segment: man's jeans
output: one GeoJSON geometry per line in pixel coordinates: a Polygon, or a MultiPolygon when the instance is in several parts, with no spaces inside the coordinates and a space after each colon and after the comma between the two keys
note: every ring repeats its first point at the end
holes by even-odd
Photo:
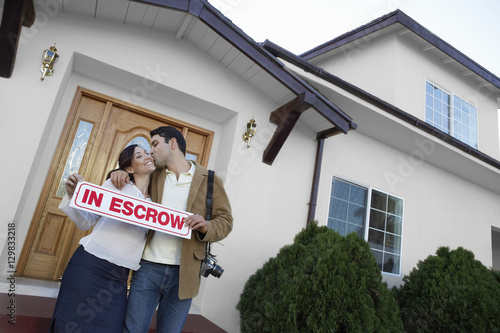
{"type": "Polygon", "coordinates": [[[191,303],[191,299],[180,300],[178,296],[179,284],[179,266],[154,263],[145,260],[141,260],[139,271],[135,272],[132,279],[124,325],[123,333],[147,333],[153,316],[158,305],[156,333],[180,333],[187,317],[191,303]]]}

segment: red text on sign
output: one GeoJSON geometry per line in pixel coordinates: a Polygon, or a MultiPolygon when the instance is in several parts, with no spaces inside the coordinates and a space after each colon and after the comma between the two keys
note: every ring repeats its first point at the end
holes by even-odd
{"type": "Polygon", "coordinates": [[[102,202],[103,196],[102,192],[98,194],[97,192],[86,189],[84,196],[82,200],[83,203],[91,205],[95,205],[96,207],[100,207],[102,202]]]}
{"type": "Polygon", "coordinates": [[[121,199],[113,197],[110,204],[109,210],[118,213],[128,216],[134,215],[136,218],[141,219],[154,223],[158,223],[164,226],[168,225],[170,222],[172,228],[182,229],[184,218],[181,220],[180,216],[168,213],[164,211],[159,211],[152,207],[147,208],[142,205],[138,205],[134,207],[134,203],[130,201],[124,201],[121,199]]]}

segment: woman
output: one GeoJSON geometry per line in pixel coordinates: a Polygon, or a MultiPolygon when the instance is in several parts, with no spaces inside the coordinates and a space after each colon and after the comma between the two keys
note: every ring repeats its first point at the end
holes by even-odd
{"type": "MultiPolygon", "coordinates": [[[[145,244],[148,229],[86,212],[70,207],[69,203],[78,182],[83,180],[82,175],[72,174],[65,183],[67,193],[59,206],[77,226],[80,230],[85,231],[94,226],[93,232],[79,241],[80,245],[71,258],[63,275],[60,289],[50,327],[48,332],[86,332],[121,333],[126,309],[127,293],[127,280],[130,269],[136,270],[140,267],[139,263],[145,244]]],[[[128,172],[132,181],[119,192],[142,199],[151,200],[148,191],[149,180],[151,173],[155,170],[154,161],[147,151],[137,145],[130,145],[121,152],[119,158],[119,169],[128,172]]],[[[109,179],[101,186],[118,192],[109,179]]]]}

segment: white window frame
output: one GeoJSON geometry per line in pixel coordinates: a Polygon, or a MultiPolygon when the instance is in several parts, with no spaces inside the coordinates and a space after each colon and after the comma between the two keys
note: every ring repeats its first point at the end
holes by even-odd
{"type": "MultiPolygon", "coordinates": [[[[364,239],[368,244],[368,237],[370,228],[369,224],[370,210],[372,209],[371,204],[371,199],[373,190],[380,192],[384,194],[392,196],[402,200],[403,212],[401,216],[402,220],[401,225],[401,249],[399,255],[400,259],[399,268],[399,273],[395,273],[385,272],[381,268],[381,273],[385,275],[400,277],[402,276],[403,250],[404,244],[403,246],[404,238],[403,240],[404,227],[405,202],[404,198],[368,185],[360,183],[356,181],[334,174],[331,177],[329,195],[329,202],[327,214],[327,226],[328,224],[328,220],[330,217],[330,209],[331,197],[333,182],[334,178],[347,183],[367,189],[367,194],[365,212],[364,239]]],[[[384,231],[384,235],[388,232],[384,231]]],[[[369,250],[372,250],[371,246],[369,250]]],[[[373,249],[377,251],[379,249],[373,249]]]]}
{"type": "MultiPolygon", "coordinates": [[[[449,108],[449,117],[450,121],[449,125],[448,134],[463,143],[473,148],[478,149],[479,145],[479,110],[477,106],[455,94],[444,88],[430,79],[426,78],[424,88],[424,121],[435,128],[439,130],[445,132],[440,128],[436,127],[433,123],[428,122],[426,109],[427,107],[426,98],[427,100],[427,83],[428,83],[444,92],[450,96],[449,108]],[[455,97],[468,104],[476,109],[476,127],[472,129],[476,131],[475,145],[471,144],[470,142],[466,142],[456,137],[455,124],[455,114],[454,110],[455,106],[455,97]]],[[[462,130],[459,135],[462,137],[462,130]]],[[[471,129],[473,127],[467,126],[471,129]]],[[[469,138],[466,139],[469,141],[469,138]]]]}

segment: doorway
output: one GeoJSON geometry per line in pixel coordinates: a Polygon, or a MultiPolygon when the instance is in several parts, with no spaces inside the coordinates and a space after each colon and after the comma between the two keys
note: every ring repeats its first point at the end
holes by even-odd
{"type": "Polygon", "coordinates": [[[17,268],[17,275],[30,278],[58,281],[62,275],[67,263],[79,244],[80,239],[92,231],[81,232],[58,207],[65,194],[64,183],[70,173],[81,173],[86,181],[101,185],[105,180],[108,172],[116,168],[119,152],[132,142],[148,147],[150,142],[149,131],[160,126],[174,126],[182,132],[187,142],[186,154],[188,159],[196,160],[200,165],[207,166],[214,134],[213,132],[125,102],[82,88],[78,87],[55,152],[24,244],[17,268]]]}

